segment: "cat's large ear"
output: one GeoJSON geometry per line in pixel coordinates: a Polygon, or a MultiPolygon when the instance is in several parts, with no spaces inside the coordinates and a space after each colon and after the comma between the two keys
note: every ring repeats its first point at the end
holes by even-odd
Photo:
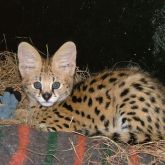
{"type": "Polygon", "coordinates": [[[52,61],[52,70],[53,72],[58,71],[60,72],[58,73],[65,74],[70,74],[68,75],[73,76],[75,72],[76,64],[76,53],[77,53],[75,44],[73,42],[69,41],[65,43],[57,50],[57,51],[54,55],[52,61]]]}
{"type": "Polygon", "coordinates": [[[18,47],[18,53],[17,51],[19,63],[19,70],[21,74],[21,75],[23,78],[37,72],[40,72],[42,65],[42,61],[40,55],[36,49],[32,46],[29,44],[25,42],[21,42],[18,47]]]}

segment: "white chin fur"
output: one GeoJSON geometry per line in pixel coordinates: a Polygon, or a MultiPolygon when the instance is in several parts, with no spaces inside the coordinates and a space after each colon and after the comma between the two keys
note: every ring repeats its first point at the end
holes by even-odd
{"type": "Polygon", "coordinates": [[[55,103],[51,102],[41,102],[40,104],[43,106],[48,107],[53,105],[55,103]]]}
{"type": "Polygon", "coordinates": [[[58,98],[56,97],[57,98],[52,98],[47,101],[46,102],[43,98],[39,98],[38,101],[41,105],[47,107],[51,106],[55,103],[57,102],[58,98]]]}

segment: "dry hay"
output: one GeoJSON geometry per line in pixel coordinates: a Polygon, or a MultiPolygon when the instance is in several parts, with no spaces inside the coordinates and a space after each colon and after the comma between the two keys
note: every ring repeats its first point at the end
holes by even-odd
{"type": "Polygon", "coordinates": [[[165,140],[164,140],[157,142],[151,142],[143,144],[139,144],[132,146],[131,146],[127,144],[118,144],[106,137],[100,136],[92,138],[92,142],[91,146],[90,143],[88,149],[85,154],[86,155],[85,159],[90,161],[92,156],[92,152],[90,151],[96,151],[97,149],[98,157],[102,157],[102,162],[105,162],[102,164],[119,165],[128,165],[126,164],[133,165],[160,165],[161,163],[165,163],[165,140]]]}
{"type": "Polygon", "coordinates": [[[0,93],[2,94],[6,87],[12,87],[17,90],[21,91],[21,80],[20,75],[18,69],[18,64],[16,54],[15,54],[11,52],[5,51],[6,52],[1,52],[0,55],[0,93]]]}
{"type": "MultiPolygon", "coordinates": [[[[133,150],[130,150],[130,146],[128,145],[120,145],[104,137],[96,137],[92,139],[94,143],[90,146],[86,152],[86,157],[89,161],[90,163],[90,157],[92,157],[90,150],[93,149],[98,151],[102,157],[104,162],[114,165],[121,164],[131,164],[130,161],[131,156],[134,155],[138,154],[139,157],[143,158],[144,154],[148,156],[146,157],[152,156],[153,160],[155,160],[155,162],[160,162],[158,163],[165,161],[165,140],[157,142],[152,142],[144,144],[138,145],[133,146],[133,150]],[[100,143],[105,147],[98,147],[100,143]],[[110,155],[108,150],[111,150],[110,155]],[[94,142],[97,141],[97,143],[94,142]]],[[[22,95],[22,100],[19,106],[20,107],[25,107],[25,104],[27,104],[27,100],[26,96],[22,90],[21,85],[21,78],[18,69],[18,62],[16,54],[11,52],[5,51],[0,53],[0,94],[4,94],[3,93],[6,87],[12,87],[16,90],[20,91],[22,95]]],[[[84,71],[81,71],[78,67],[76,70],[75,83],[79,82],[80,80],[85,79],[90,76],[88,70],[84,71]]],[[[0,124],[8,124],[6,123],[0,122],[0,124]]],[[[10,125],[13,122],[9,122],[10,125]]]]}

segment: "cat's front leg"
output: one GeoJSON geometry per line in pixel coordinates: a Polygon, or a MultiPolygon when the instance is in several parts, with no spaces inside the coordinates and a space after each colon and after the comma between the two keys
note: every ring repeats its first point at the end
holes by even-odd
{"type": "Polygon", "coordinates": [[[38,116],[43,116],[43,113],[40,108],[39,110],[36,106],[35,108],[27,109],[17,109],[14,115],[14,120],[15,118],[18,122],[19,120],[21,124],[26,124],[32,128],[33,128],[44,131],[45,132],[47,132],[48,131],[46,123],[44,124],[39,122],[38,118],[40,117],[38,116]]]}
{"type": "Polygon", "coordinates": [[[13,118],[16,120],[20,121],[20,123],[28,123],[30,116],[30,112],[26,109],[17,109],[13,115],[13,118]]]}

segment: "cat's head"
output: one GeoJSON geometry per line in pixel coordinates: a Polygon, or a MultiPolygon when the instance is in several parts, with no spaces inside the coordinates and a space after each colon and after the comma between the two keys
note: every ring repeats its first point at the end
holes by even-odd
{"type": "Polygon", "coordinates": [[[69,42],[64,43],[57,51],[53,56],[51,59],[43,59],[35,48],[29,44],[25,42],[20,43],[18,47],[18,51],[19,69],[23,81],[22,82],[23,87],[25,91],[29,97],[31,104],[36,104],[36,101],[37,102],[44,106],[52,106],[54,103],[63,101],[70,94],[72,90],[74,78],[76,63],[76,47],[74,43],[69,41],[69,42]]]}

